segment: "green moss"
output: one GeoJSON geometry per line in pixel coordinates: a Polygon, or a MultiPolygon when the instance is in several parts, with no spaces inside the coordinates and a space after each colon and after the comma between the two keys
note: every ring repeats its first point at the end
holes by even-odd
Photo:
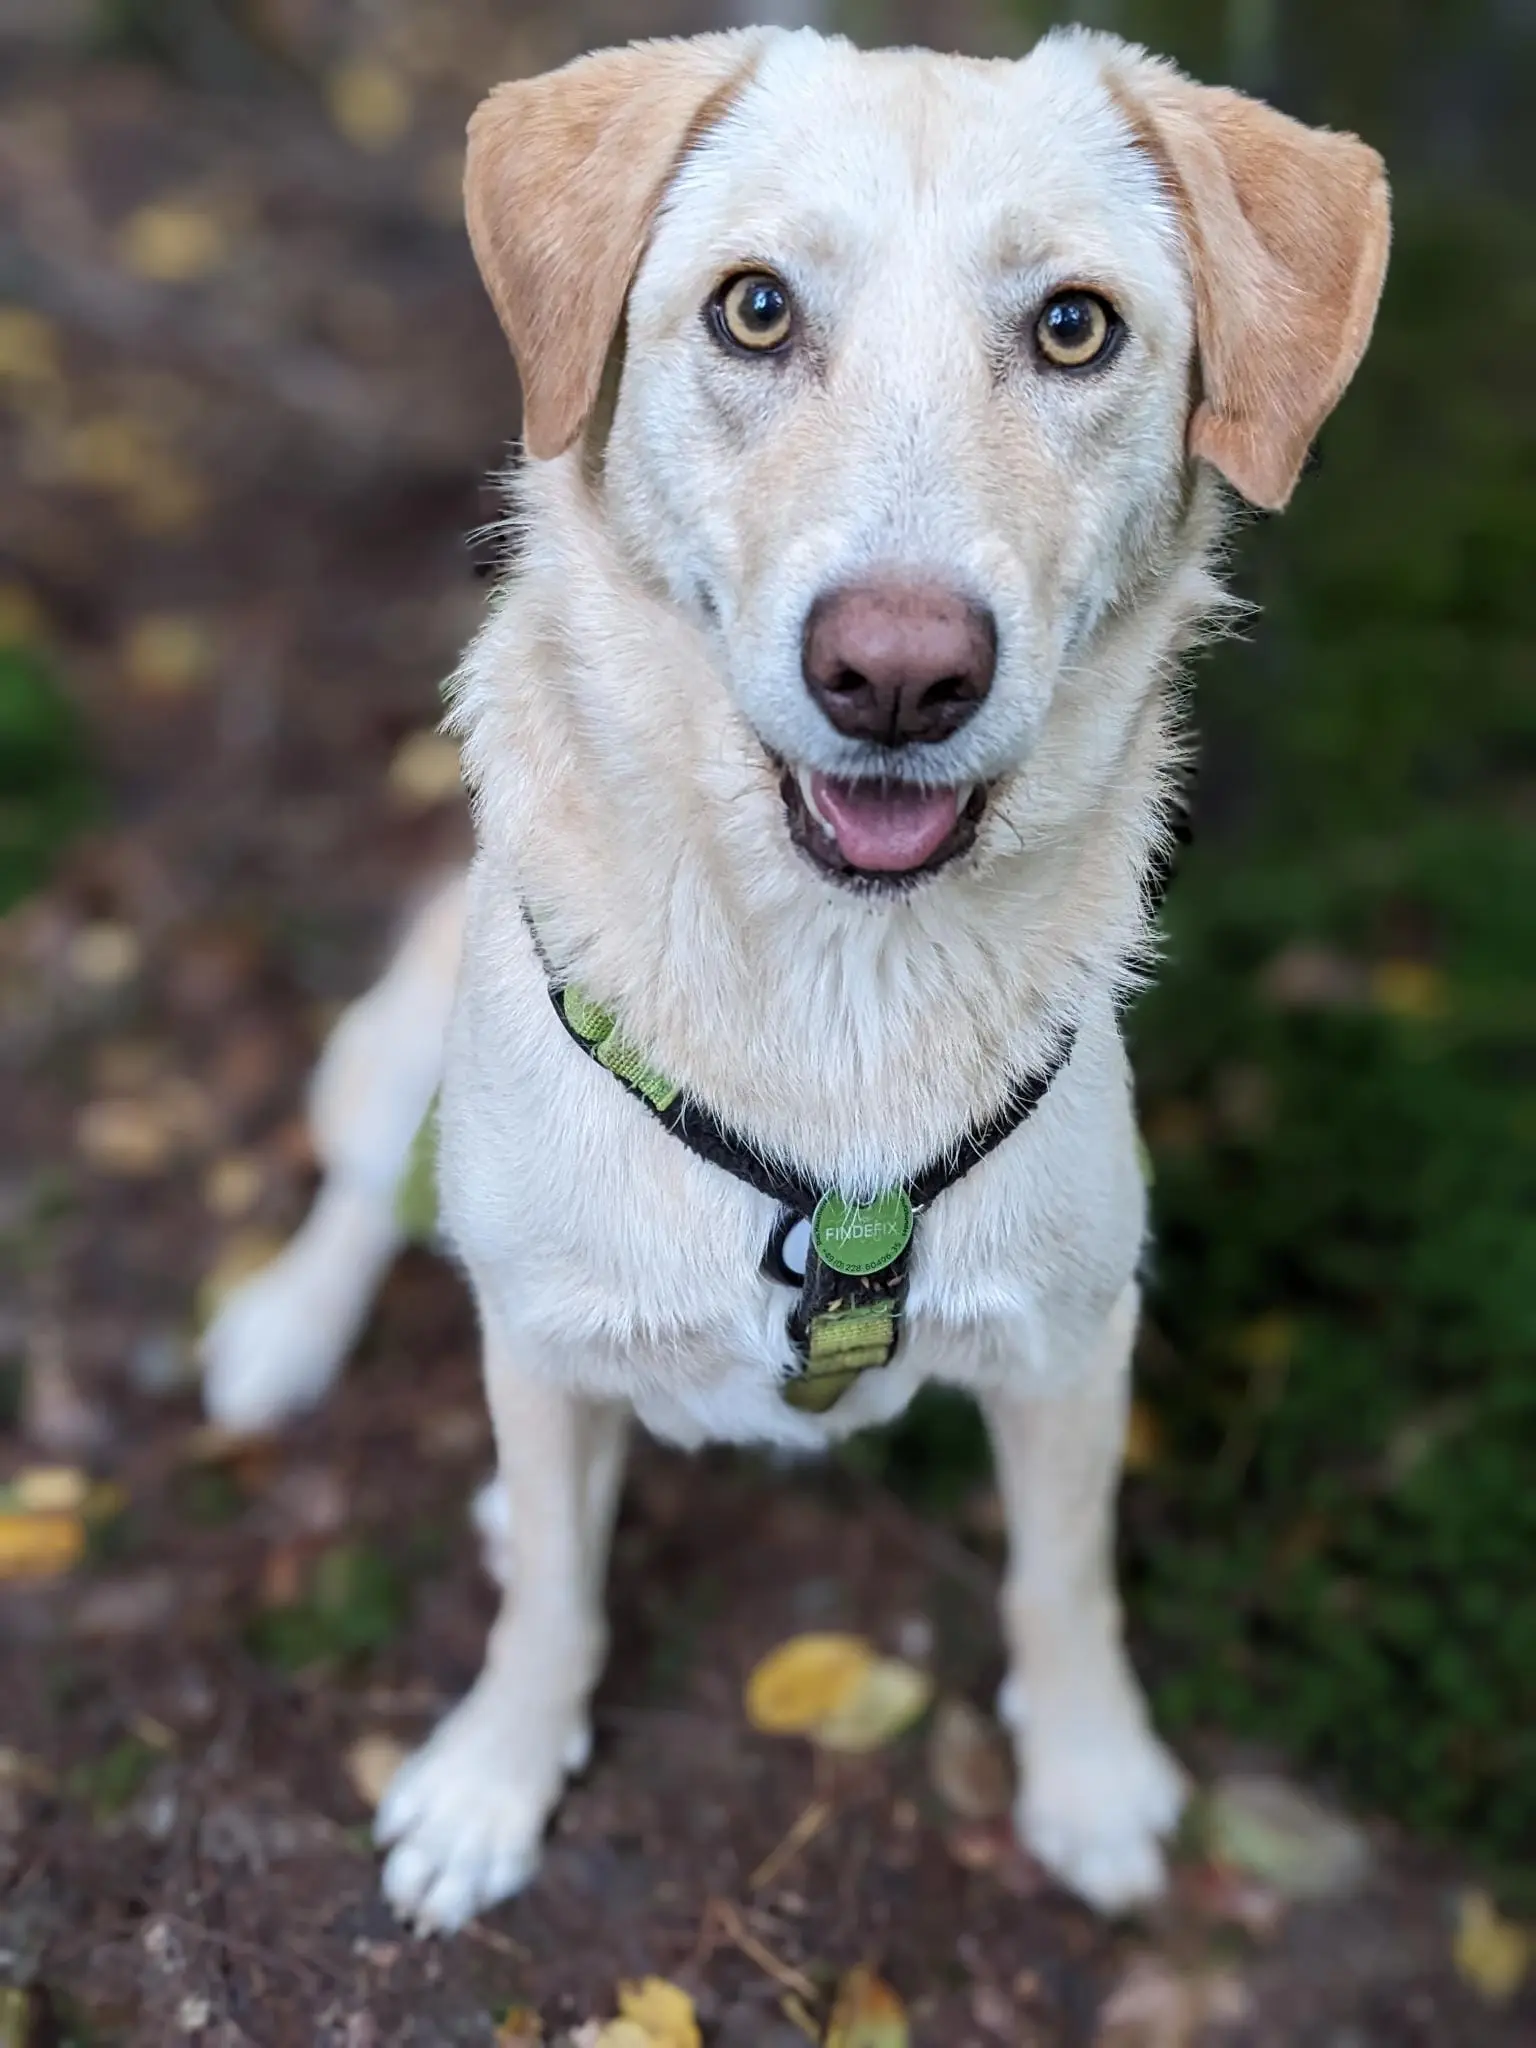
{"type": "Polygon", "coordinates": [[[48,666],[35,654],[20,647],[0,645],[0,915],[43,881],[59,848],[94,813],[96,797],[79,722],[48,666]]]}
{"type": "Polygon", "coordinates": [[[357,1541],[332,1545],[315,1563],[303,1599],[258,1615],[247,1628],[247,1645],[259,1660],[292,1671],[368,1657],[396,1638],[406,1621],[408,1591],[401,1573],[379,1552],[357,1541]]]}

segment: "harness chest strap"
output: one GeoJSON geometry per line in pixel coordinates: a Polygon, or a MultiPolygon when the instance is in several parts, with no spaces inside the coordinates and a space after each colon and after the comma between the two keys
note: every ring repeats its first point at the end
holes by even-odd
{"type": "Polygon", "coordinates": [[[778,1202],[781,1211],[762,1260],[767,1277],[799,1290],[786,1326],[800,1369],[782,1384],[784,1400],[803,1412],[826,1413],[866,1371],[888,1365],[900,1344],[917,1216],[1029,1118],[1070,1056],[1076,1030],[1064,1031],[1044,1071],[1017,1081],[995,1115],[969,1128],[953,1148],[912,1179],[862,1203],[819,1185],[790,1166],[767,1158],[654,1067],[624,1040],[613,1017],[570,985],[550,987],[555,1011],[577,1044],[628,1088],[688,1149],[778,1202]]]}

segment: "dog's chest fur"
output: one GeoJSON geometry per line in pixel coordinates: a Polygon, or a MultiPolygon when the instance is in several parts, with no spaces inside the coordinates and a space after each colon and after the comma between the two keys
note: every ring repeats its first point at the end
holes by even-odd
{"type": "MultiPolygon", "coordinates": [[[[493,1289],[497,1310],[526,1349],[528,1365],[591,1393],[627,1399],[652,1431],[675,1442],[762,1441],[809,1448],[895,1415],[927,1378],[976,1385],[1009,1374],[1068,1375],[1136,1264],[1145,1220],[1126,1065],[1111,1003],[1102,997],[1084,1016],[1072,1058],[1031,1121],[919,1218],[905,1341],[890,1367],[869,1372],[829,1416],[797,1414],[779,1392],[793,1359],[785,1325],[795,1295],[762,1275],[760,1261],[777,1213],[770,1199],[689,1151],[571,1041],[557,1020],[514,893],[484,857],[472,880],[466,964],[442,1105],[442,1211],[451,1242],[493,1289]]],[[[869,1090],[868,1115],[881,1118],[879,1086],[869,1090]]]]}

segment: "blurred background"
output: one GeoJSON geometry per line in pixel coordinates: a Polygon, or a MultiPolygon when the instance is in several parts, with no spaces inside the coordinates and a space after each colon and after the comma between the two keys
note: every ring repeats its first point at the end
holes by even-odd
{"type": "Polygon", "coordinates": [[[853,2043],[1119,2042],[1529,2043],[1536,1880],[1536,739],[1530,170],[1536,15],[1528,0],[893,0],[798,8],[493,0],[5,0],[0,9],[0,1321],[6,1696],[0,1738],[0,2042],[510,2042],[560,2039],[611,2010],[615,1977],[657,1970],[690,1986],[711,2042],[777,2048],[817,2037],[839,1971],[881,1962],[909,2016],[853,2043]],[[1008,1847],[990,1722],[998,1525],[974,1418],[941,1399],[824,1473],[776,1475],[743,1458],[639,1459],[616,1555],[616,1662],[599,1704],[600,1764],[568,1806],[538,1890],[446,1951],[405,1948],[379,1904],[364,1822],[380,1771],[473,1673],[489,1608],[461,1511],[488,1458],[467,1305],[445,1267],[404,1261],[337,1407],[281,1446],[230,1447],[197,1430],[191,1340],[197,1316],[296,1223],[311,1183],[300,1084],[329,1020],[375,969],[406,901],[466,844],[453,751],[434,735],[438,686],[484,604],[491,472],[518,428],[515,380],[459,222],[460,133],[482,90],[602,42],[778,15],[884,40],[1016,54],[1059,18],[1092,20],[1383,149],[1397,189],[1397,246],[1376,342],[1287,518],[1247,524],[1234,574],[1263,617],[1197,667],[1197,831],[1168,905],[1165,973],[1132,1017],[1159,1232],[1128,1466],[1124,1565],[1138,1654],[1169,1732],[1212,1788],[1167,1915],[1131,1933],[1096,1928],[1008,1847]],[[742,1724],[741,1678],[777,1639],[837,1625],[862,1628],[937,1675],[945,1704],[933,1729],[854,1762],[762,1740],[742,1724]]]}

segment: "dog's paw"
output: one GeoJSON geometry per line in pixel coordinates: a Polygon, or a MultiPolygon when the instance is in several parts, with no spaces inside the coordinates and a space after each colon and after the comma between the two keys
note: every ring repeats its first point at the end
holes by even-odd
{"type": "Polygon", "coordinates": [[[530,1708],[505,1673],[488,1672],[420,1750],[403,1764],[385,1793],[375,1821],[375,1838],[389,1849],[382,1884],[391,1906],[420,1933],[453,1933],[482,1911],[516,1894],[535,1876],[544,1829],[568,1773],[582,1769],[590,1752],[590,1729],[584,1713],[556,1710],[545,1700],[530,1708]]]}
{"type": "Polygon", "coordinates": [[[297,1242],[229,1295],[202,1337],[203,1400],[210,1419],[228,1429],[244,1432],[271,1429],[319,1404],[339,1376],[370,1301],[352,1272],[323,1269],[297,1242]]]}
{"type": "Polygon", "coordinates": [[[1101,1912],[1115,1914],[1158,1898],[1166,1886],[1166,1869],[1161,1844],[1176,1828],[1187,1797],[1187,1782],[1178,1764],[1135,1715],[1095,1731],[1084,1727],[1051,1740],[1035,1729],[1025,1741],[1024,1780],[1015,1818],[1022,1843],[1058,1880],[1101,1912]]]}

